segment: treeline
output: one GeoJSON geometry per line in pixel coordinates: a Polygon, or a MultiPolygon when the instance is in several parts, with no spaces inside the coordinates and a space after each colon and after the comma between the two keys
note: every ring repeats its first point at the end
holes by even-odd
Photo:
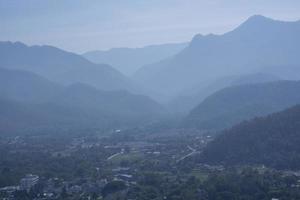
{"type": "Polygon", "coordinates": [[[297,182],[298,178],[294,176],[284,176],[278,172],[272,171],[259,172],[258,170],[248,168],[241,170],[235,169],[211,174],[207,179],[203,180],[192,177],[184,179],[179,179],[171,180],[161,175],[153,173],[143,176],[137,186],[129,190],[125,199],[134,199],[145,200],[150,199],[187,200],[185,199],[194,200],[258,200],[256,199],[265,200],[269,200],[273,198],[284,200],[295,200],[300,198],[300,191],[297,187],[297,182]]]}
{"type": "Polygon", "coordinates": [[[235,165],[252,164],[263,164],[269,167],[280,169],[300,169],[300,120],[300,105],[294,107],[278,113],[272,114],[266,117],[260,118],[256,118],[252,120],[244,122],[230,129],[226,130],[206,147],[204,151],[199,158],[201,162],[204,162],[212,164],[235,165]]]}

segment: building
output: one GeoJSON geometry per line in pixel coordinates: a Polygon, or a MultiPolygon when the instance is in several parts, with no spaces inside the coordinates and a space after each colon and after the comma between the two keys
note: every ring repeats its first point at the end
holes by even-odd
{"type": "Polygon", "coordinates": [[[23,190],[29,191],[33,186],[37,184],[39,180],[39,176],[30,174],[27,175],[23,178],[20,180],[20,189],[23,190]]]}
{"type": "Polygon", "coordinates": [[[1,188],[0,189],[0,197],[1,197],[0,199],[10,199],[9,197],[13,196],[13,193],[19,190],[20,189],[19,186],[9,186],[1,188]]]}

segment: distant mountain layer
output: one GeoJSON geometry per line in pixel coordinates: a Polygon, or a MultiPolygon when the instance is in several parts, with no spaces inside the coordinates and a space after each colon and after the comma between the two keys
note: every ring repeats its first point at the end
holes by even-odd
{"type": "Polygon", "coordinates": [[[190,127],[194,127],[205,130],[218,129],[227,128],[242,121],[258,116],[262,116],[274,112],[281,110],[300,103],[300,81],[277,81],[275,82],[234,86],[220,90],[208,97],[206,99],[190,112],[185,121],[183,126],[190,127]]]}
{"type": "Polygon", "coordinates": [[[247,122],[242,123],[224,132],[208,145],[201,155],[200,160],[207,163],[214,164],[234,165],[257,164],[263,165],[280,169],[285,169],[300,170],[300,107],[299,105],[289,109],[261,118],[256,118],[247,122]]]}
{"type": "Polygon", "coordinates": [[[23,70],[13,70],[2,68],[0,68],[0,97],[5,97],[3,98],[32,103],[39,103],[44,102],[48,100],[54,96],[64,88],[62,86],[54,82],[49,81],[49,80],[31,72],[23,70]]]}
{"type": "MultiPolygon", "coordinates": [[[[209,84],[213,80],[226,76],[238,75],[243,74],[261,72],[270,74],[274,65],[283,68],[287,66],[293,66],[298,69],[300,65],[300,21],[292,22],[287,22],[277,21],[261,16],[253,16],[244,23],[232,31],[222,35],[198,35],[194,37],[189,46],[176,55],[171,58],[166,59],[157,63],[146,66],[139,70],[134,76],[135,79],[145,86],[164,95],[171,97],[175,96],[190,88],[200,84],[209,84]]],[[[295,76],[291,70],[287,76],[295,76]]],[[[277,76],[281,74],[273,74],[277,76]]]]}
{"type": "Polygon", "coordinates": [[[207,85],[198,85],[191,89],[184,92],[184,94],[172,99],[172,100],[167,103],[167,106],[171,112],[183,114],[187,114],[194,108],[198,105],[207,97],[218,91],[227,87],[238,85],[252,84],[259,83],[270,82],[280,80],[279,78],[270,74],[260,73],[253,73],[255,74],[250,74],[238,76],[234,76],[222,77],[207,85]]]}
{"type": "Polygon", "coordinates": [[[81,110],[68,107],[53,105],[55,104],[32,104],[14,101],[0,98],[0,136],[7,135],[28,135],[35,134],[39,135],[48,134],[65,134],[63,133],[71,134],[76,131],[83,131],[92,130],[96,128],[99,130],[104,130],[112,125],[111,120],[100,115],[94,116],[81,110]]]}
{"type": "Polygon", "coordinates": [[[55,81],[62,84],[70,84],[80,82],[88,84],[102,90],[125,89],[131,91],[138,91],[137,87],[126,77],[119,72],[108,65],[100,64],[95,64],[76,54],[64,51],[60,49],[50,46],[28,46],[19,42],[14,43],[10,42],[0,42],[0,68],[17,69],[30,71],[40,75],[52,81],[55,81]]]}
{"type": "Polygon", "coordinates": [[[59,85],[31,72],[19,70],[0,69],[0,134],[25,134],[36,133],[46,131],[63,132],[63,130],[76,130],[91,129],[95,128],[99,129],[114,128],[125,126],[129,124],[136,124],[154,120],[164,115],[164,109],[156,102],[145,96],[139,95],[135,95],[123,90],[107,91],[102,91],[82,83],[77,83],[67,87],[59,85]]]}
{"type": "Polygon", "coordinates": [[[185,43],[181,43],[175,44],[168,44],[156,45],[148,46],[140,48],[116,48],[105,51],[92,51],[84,53],[83,56],[89,60],[95,63],[103,64],[103,63],[111,65],[121,72],[127,75],[131,75],[143,66],[145,65],[154,63],[166,58],[170,57],[176,54],[183,49],[189,44],[185,43]]]}
{"type": "Polygon", "coordinates": [[[72,107],[90,111],[91,112],[105,113],[118,118],[122,117],[126,118],[135,118],[140,120],[144,120],[143,118],[155,117],[160,114],[164,113],[164,108],[148,97],[141,95],[135,95],[123,90],[115,91],[101,91],[87,85],[79,83],[70,86],[66,88],[60,93],[55,96],[50,102],[59,105],[72,107]]]}

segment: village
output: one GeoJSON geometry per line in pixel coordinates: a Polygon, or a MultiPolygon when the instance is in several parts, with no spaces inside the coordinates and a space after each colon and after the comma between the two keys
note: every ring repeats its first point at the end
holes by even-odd
{"type": "MultiPolygon", "coordinates": [[[[0,188],[0,200],[24,200],[28,199],[43,200],[78,199],[123,199],[131,195],[132,199],[138,199],[135,193],[143,185],[154,185],[166,183],[179,184],[188,183],[195,178],[204,181],[212,174],[219,174],[226,173],[226,167],[219,165],[200,164],[195,160],[202,150],[214,138],[213,134],[185,133],[184,137],[175,134],[171,137],[167,135],[131,135],[118,130],[106,136],[81,136],[63,139],[34,137],[15,137],[2,139],[0,143],[1,154],[7,158],[1,157],[1,176],[5,178],[0,188]],[[19,162],[21,157],[23,161],[19,162]]],[[[297,181],[290,186],[293,188],[300,188],[300,173],[296,171],[281,171],[279,177],[292,177],[297,181]]],[[[251,169],[262,175],[271,172],[277,174],[277,172],[264,166],[252,166],[251,169]]],[[[206,196],[199,190],[199,195],[206,196]]]]}
{"type": "MultiPolygon", "coordinates": [[[[33,165],[19,177],[15,177],[15,185],[7,185],[0,188],[0,198],[10,200],[25,198],[27,196],[33,197],[38,200],[58,199],[69,197],[83,199],[101,199],[103,196],[103,190],[113,182],[120,182],[127,188],[134,187],[146,171],[155,171],[164,174],[172,179],[179,170],[183,170],[185,161],[200,153],[202,148],[211,140],[211,135],[187,135],[184,140],[178,139],[175,135],[171,141],[162,136],[147,138],[133,138],[129,135],[124,136],[120,134],[120,131],[114,131],[117,133],[108,137],[79,137],[64,141],[49,140],[38,138],[26,138],[16,137],[1,141],[1,148],[6,150],[2,153],[7,153],[11,159],[22,155],[31,159],[32,156],[36,155],[36,159],[40,158],[41,154],[48,159],[50,163],[42,163],[42,161],[33,165]],[[78,160],[77,166],[69,165],[74,168],[67,169],[68,164],[63,166],[64,169],[58,173],[50,172],[48,166],[54,165],[65,164],[58,161],[63,159],[65,163],[67,159],[78,160]],[[81,164],[83,168],[78,168],[81,164]]],[[[201,169],[209,169],[209,166],[201,167],[197,169],[191,169],[190,173],[202,174],[201,169]]],[[[222,166],[211,169],[215,170],[222,170],[222,166]]],[[[17,170],[6,166],[10,172],[17,170]]]]}

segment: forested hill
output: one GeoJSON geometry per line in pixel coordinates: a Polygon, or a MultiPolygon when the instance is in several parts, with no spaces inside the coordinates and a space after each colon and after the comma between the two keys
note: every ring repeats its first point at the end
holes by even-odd
{"type": "Polygon", "coordinates": [[[300,103],[300,81],[276,81],[274,82],[242,85],[229,87],[218,91],[207,98],[190,112],[184,123],[184,127],[189,127],[198,128],[202,130],[221,129],[228,128],[236,124],[254,117],[262,116],[276,112],[277,112],[300,103]]]}
{"type": "Polygon", "coordinates": [[[244,122],[224,132],[208,145],[201,155],[199,160],[213,164],[235,165],[254,164],[263,164],[269,167],[273,167],[279,169],[300,169],[300,105],[288,109],[265,117],[252,119],[252,121],[244,122]]]}

